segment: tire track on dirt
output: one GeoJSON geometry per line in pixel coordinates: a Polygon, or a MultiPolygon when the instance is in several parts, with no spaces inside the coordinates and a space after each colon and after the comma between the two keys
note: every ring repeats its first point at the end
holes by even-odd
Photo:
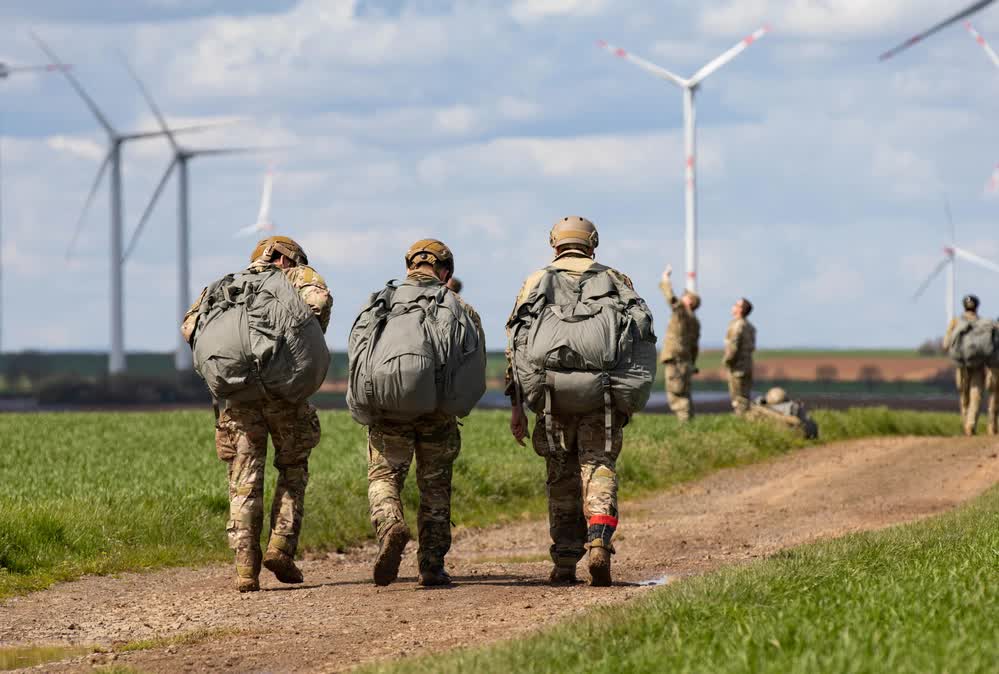
{"type": "MultiPolygon", "coordinates": [[[[791,546],[910,521],[952,509],[999,482],[999,442],[985,437],[965,439],[913,438],[868,439],[805,449],[762,464],[725,470],[650,498],[624,504],[614,563],[614,588],[551,588],[546,585],[548,533],[542,521],[458,533],[448,563],[457,584],[450,588],[419,588],[415,583],[415,553],[410,544],[398,583],[379,589],[370,582],[371,546],[348,555],[303,562],[305,586],[281,586],[264,572],[260,594],[237,595],[229,565],[88,578],[0,604],[0,647],[33,644],[119,644],[140,639],[181,635],[200,630],[220,631],[204,643],[119,654],[116,661],[150,672],[205,671],[341,671],[364,663],[507,639],[559,621],[597,605],[624,602],[651,589],[634,584],[666,576],[674,579],[766,556],[791,546]]],[[[47,671],[85,671],[111,656],[100,655],[45,667],[47,671]]]]}

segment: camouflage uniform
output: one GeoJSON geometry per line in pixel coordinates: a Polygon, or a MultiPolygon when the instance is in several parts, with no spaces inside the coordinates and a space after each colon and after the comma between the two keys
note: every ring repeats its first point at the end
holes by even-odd
{"type": "Polygon", "coordinates": [[[699,352],[700,323],[693,311],[689,310],[675,294],[669,280],[663,280],[660,287],[672,312],[671,318],[668,324],[660,359],[665,365],[666,392],[670,408],[681,422],[687,422],[693,415],[691,396],[691,381],[694,373],[699,352]]]}
{"type": "MultiPolygon", "coordinates": [[[[955,378],[959,396],[962,424],[965,435],[973,435],[976,429],[983,395],[986,385],[987,366],[963,367],[959,366],[956,370],[955,378]]],[[[952,319],[945,334],[943,346],[945,350],[949,349],[953,333],[958,324],[958,319],[952,319]]],[[[974,311],[965,311],[962,318],[967,321],[978,321],[978,314],[974,311]]],[[[992,406],[990,395],[990,415],[992,406]]]]}
{"type": "MultiPolygon", "coordinates": [[[[282,552],[294,558],[301,528],[308,475],[308,457],[320,439],[320,424],[314,407],[309,402],[262,401],[250,403],[228,402],[216,422],[216,446],[218,458],[228,464],[230,512],[227,530],[229,545],[235,551],[237,574],[241,579],[257,578],[261,563],[260,537],[263,526],[263,509],[264,473],[268,436],[272,438],[275,450],[273,462],[278,471],[278,479],[272,503],[268,549],[282,552]]],[[[316,316],[324,332],[328,327],[332,303],[330,292],[321,276],[310,267],[302,265],[282,270],[316,316]]],[[[190,344],[195,333],[198,311],[206,293],[205,289],[186,315],[181,332],[190,344]]],[[[260,273],[280,268],[259,258],[248,267],[249,273],[260,273]]]]}
{"type": "Polygon", "coordinates": [[[756,345],[756,328],[746,319],[741,317],[732,320],[729,324],[725,339],[725,349],[723,359],[723,363],[728,370],[728,380],[729,390],[733,411],[740,415],[745,413],[749,408],[753,377],[753,355],[756,345]]]}
{"type": "Polygon", "coordinates": [[[809,439],[814,439],[818,437],[818,427],[814,420],[809,416],[801,403],[794,401],[788,401],[776,404],[768,404],[763,397],[753,401],[745,413],[745,418],[754,421],[760,421],[774,424],[809,439]]]}
{"type": "MultiPolygon", "coordinates": [[[[370,519],[380,543],[395,523],[405,524],[401,494],[414,455],[416,460],[416,477],[420,495],[420,505],[417,517],[419,547],[418,562],[421,573],[443,570],[445,556],[451,547],[451,490],[452,468],[462,446],[457,419],[438,412],[407,423],[380,422],[369,427],[368,440],[368,492],[370,519]]],[[[410,271],[408,278],[426,285],[441,285],[439,278],[417,271],[410,271]]],[[[486,343],[479,316],[470,305],[460,300],[478,328],[480,341],[486,343]]]]}
{"type": "MultiPolygon", "coordinates": [[[[602,408],[591,413],[575,416],[556,416],[553,420],[555,447],[549,446],[547,428],[541,414],[536,419],[532,440],[533,449],[545,459],[547,472],[546,491],[549,504],[549,523],[551,540],[550,555],[557,568],[574,568],[589,544],[611,548],[611,539],[618,524],[618,518],[616,462],[623,445],[623,428],[629,419],[616,411],[613,415],[610,452],[606,452],[605,412],[602,408]]],[[[592,258],[578,251],[570,249],[555,258],[552,265],[574,277],[580,277],[594,262],[592,258]]],[[[512,313],[528,298],[546,271],[541,270],[528,277],[520,291],[512,313]]],[[[507,345],[506,395],[515,401],[518,394],[512,367],[512,353],[507,345]]],[[[624,284],[632,288],[632,281],[625,275],[613,269],[608,271],[624,284]]]]}

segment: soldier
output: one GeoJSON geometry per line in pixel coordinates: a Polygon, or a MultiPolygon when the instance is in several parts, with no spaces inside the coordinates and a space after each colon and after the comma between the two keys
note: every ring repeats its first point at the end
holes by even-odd
{"type": "MultiPolygon", "coordinates": [[[[958,366],[956,370],[956,384],[959,394],[960,411],[964,435],[974,435],[980,411],[982,395],[986,382],[986,369],[985,365],[976,367],[958,366]]],[[[976,295],[967,295],[961,300],[964,311],[961,320],[971,323],[980,319],[977,312],[980,302],[976,295]]],[[[945,351],[950,349],[955,338],[955,330],[959,324],[959,319],[955,318],[949,323],[944,339],[943,346],[945,351]]]]}
{"type": "Polygon", "coordinates": [[[735,414],[743,415],[749,408],[753,377],[753,355],[756,345],[756,328],[747,320],[754,306],[747,298],[740,298],[733,306],[731,312],[733,318],[728,327],[725,339],[725,347],[723,363],[728,370],[728,381],[732,407],[735,414]]]}
{"type": "MultiPolygon", "coordinates": [[[[615,410],[609,418],[602,407],[591,412],[575,416],[554,416],[551,446],[545,423],[536,423],[532,437],[533,450],[545,459],[547,472],[546,490],[549,503],[550,553],[554,565],[548,581],[554,585],[576,583],[576,565],[587,552],[592,586],[607,586],[611,585],[611,539],[618,524],[616,461],[623,446],[623,428],[629,418],[615,410]]],[[[594,250],[600,241],[594,223],[580,217],[567,217],[555,224],[550,233],[549,242],[556,252],[551,266],[577,280],[595,263],[594,250]]],[[[523,395],[514,373],[512,350],[508,342],[507,352],[506,395],[511,398],[512,412],[510,427],[513,437],[522,447],[528,434],[528,421],[523,405],[523,395]]],[[[541,269],[528,277],[518,294],[512,316],[516,316],[520,308],[547,272],[541,269]]],[[[617,282],[632,287],[630,279],[616,270],[607,269],[617,282]]]]}
{"type": "MultiPolygon", "coordinates": [[[[283,583],[302,583],[304,575],[294,562],[302,522],[310,452],[320,441],[320,423],[315,409],[307,400],[296,404],[278,400],[248,403],[227,402],[216,422],[216,446],[218,458],[228,464],[230,516],[227,526],[229,544],[235,553],[238,592],[258,591],[261,563],[283,583]],[[260,537],[263,525],[263,507],[264,478],[268,433],[275,448],[274,464],[279,473],[271,507],[270,532],[266,552],[261,556],[260,537]]],[[[249,273],[261,273],[281,269],[312,311],[324,332],[328,327],[332,303],[330,292],[321,276],[310,266],[304,250],[291,238],[273,235],[260,241],[250,255],[249,273]]],[[[181,331],[192,346],[198,327],[199,308],[206,295],[207,287],[185,316],[181,331]]]]}
{"type": "Polygon", "coordinates": [[[805,407],[801,402],[789,400],[787,393],[783,388],[771,388],[765,396],[754,400],[745,414],[745,418],[757,421],[765,421],[790,430],[801,435],[807,439],[816,439],[818,435],[818,427],[815,421],[809,416],[805,407]]]}
{"type": "MultiPolygon", "coordinates": [[[[460,451],[461,441],[457,419],[438,411],[406,423],[382,421],[369,425],[368,444],[368,492],[371,521],[380,545],[373,571],[374,583],[386,586],[396,579],[404,549],[411,536],[404,519],[401,492],[412,461],[416,458],[416,477],[420,495],[420,505],[417,517],[419,544],[418,552],[419,584],[423,586],[450,585],[451,579],[445,568],[445,557],[451,546],[451,493],[452,467],[460,451]]],[[[414,243],[405,256],[408,280],[429,287],[439,288],[453,277],[454,261],[451,250],[439,240],[426,239],[414,243]]],[[[479,333],[480,344],[485,344],[480,318],[473,308],[462,300],[461,304],[471,317],[479,333]]]]}
{"type": "Polygon", "coordinates": [[[665,365],[665,382],[668,404],[681,423],[688,422],[693,415],[691,396],[691,382],[693,375],[697,373],[696,362],[699,351],[700,323],[695,314],[700,305],[700,296],[693,292],[687,291],[678,299],[674,294],[671,282],[672,267],[668,265],[662,276],[660,287],[672,312],[668,326],[660,359],[665,365]]]}

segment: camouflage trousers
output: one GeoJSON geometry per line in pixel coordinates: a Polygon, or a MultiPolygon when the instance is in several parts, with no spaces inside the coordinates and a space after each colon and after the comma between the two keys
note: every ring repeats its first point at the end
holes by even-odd
{"type": "Polygon", "coordinates": [[[753,378],[753,374],[751,370],[742,371],[740,370],[730,370],[728,374],[728,386],[732,407],[735,414],[742,415],[746,413],[750,407],[750,401],[753,378]]]}
{"type": "Polygon", "coordinates": [[[461,445],[459,428],[456,419],[444,417],[410,424],[384,424],[370,426],[368,436],[368,494],[371,523],[380,542],[394,523],[405,523],[401,494],[412,460],[416,458],[416,476],[420,497],[417,519],[419,547],[418,560],[421,572],[441,569],[451,545],[451,485],[453,464],[459,454],[461,445]]]}
{"type": "Polygon", "coordinates": [[[987,413],[988,431],[990,435],[994,435],[999,434],[999,368],[989,368],[987,372],[986,381],[986,390],[988,393],[988,411],[987,413]]]}
{"type": "Polygon", "coordinates": [[[228,464],[230,512],[227,530],[229,544],[235,553],[237,573],[240,577],[256,577],[259,573],[262,557],[260,543],[264,514],[263,491],[268,434],[272,438],[274,447],[273,462],[279,473],[272,503],[268,548],[282,551],[293,556],[296,552],[304,510],[304,500],[308,477],[308,459],[313,448],[319,443],[321,432],[315,408],[309,403],[268,402],[260,404],[231,404],[220,415],[216,429],[216,446],[218,457],[228,464]]]}
{"type": "Polygon", "coordinates": [[[575,417],[553,418],[552,436],[554,447],[550,443],[544,415],[538,415],[532,437],[534,451],[545,459],[547,471],[546,490],[548,499],[550,535],[553,542],[549,552],[556,566],[573,567],[584,554],[587,546],[593,544],[611,547],[611,539],[618,523],[618,517],[616,461],[623,446],[623,427],[628,419],[615,411],[613,416],[610,452],[606,449],[605,412],[601,411],[575,417]]]}
{"type": "Polygon", "coordinates": [[[693,417],[693,409],[691,399],[691,384],[694,368],[693,364],[687,361],[673,360],[665,362],[665,385],[669,406],[680,422],[685,422],[693,417]]]}
{"type": "Polygon", "coordinates": [[[973,368],[959,367],[956,372],[956,383],[960,398],[960,407],[963,430],[965,435],[971,435],[975,433],[980,412],[982,399],[986,384],[986,367],[973,368]]]}

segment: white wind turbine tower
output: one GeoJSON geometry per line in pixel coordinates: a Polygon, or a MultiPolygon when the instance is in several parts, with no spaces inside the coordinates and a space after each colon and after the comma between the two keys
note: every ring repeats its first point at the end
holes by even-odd
{"type": "Polygon", "coordinates": [[[944,257],[914,293],[913,300],[917,300],[941,272],[946,269],[948,273],[945,303],[948,324],[956,314],[955,296],[956,292],[956,272],[957,260],[961,259],[986,269],[999,273],[999,265],[961,248],[956,245],[956,231],[948,202],[946,208],[950,230],[950,242],[943,250],[944,257]]]}
{"type": "Polygon", "coordinates": [[[117,131],[78,81],[44,41],[32,32],[32,37],[56,67],[60,70],[103,128],[108,138],[109,149],[99,168],[78,221],[68,249],[68,257],[72,254],[87,213],[105,172],[110,167],[110,241],[109,245],[111,296],[109,375],[118,375],[126,371],[126,359],[124,343],[124,296],[122,253],[122,146],[129,141],[163,135],[163,131],[123,134],[117,131]]]}
{"type": "Polygon", "coordinates": [[[686,282],[686,289],[696,293],[697,281],[697,195],[696,172],[696,120],[695,95],[702,82],[712,74],[731,61],[748,47],[769,32],[769,26],[764,26],[742,40],[734,46],[704,66],[688,79],[683,78],[655,64],[601,40],[598,44],[620,58],[626,59],[654,75],[679,87],[683,90],[685,154],[685,241],[687,277],[686,282]]]}
{"type": "MultiPolygon", "coordinates": [[[[164,117],[140,78],[126,62],[129,71],[162,129],[161,134],[168,139],[174,155],[146,207],[121,259],[123,264],[133,251],[141,233],[174,169],[178,170],[177,240],[178,270],[177,285],[178,326],[191,306],[190,271],[190,244],[189,161],[198,156],[214,156],[253,152],[265,148],[222,148],[192,149],[180,145],[175,137],[175,131],[170,129],[164,117]]],[[[187,372],[193,370],[193,357],[189,346],[178,331],[178,344],[175,353],[175,367],[178,372],[187,372]]]]}
{"type": "Polygon", "coordinates": [[[250,236],[256,233],[261,233],[273,231],[275,226],[271,219],[271,204],[274,173],[272,167],[265,175],[261,198],[261,203],[256,222],[237,231],[236,237],[250,236]]]}

